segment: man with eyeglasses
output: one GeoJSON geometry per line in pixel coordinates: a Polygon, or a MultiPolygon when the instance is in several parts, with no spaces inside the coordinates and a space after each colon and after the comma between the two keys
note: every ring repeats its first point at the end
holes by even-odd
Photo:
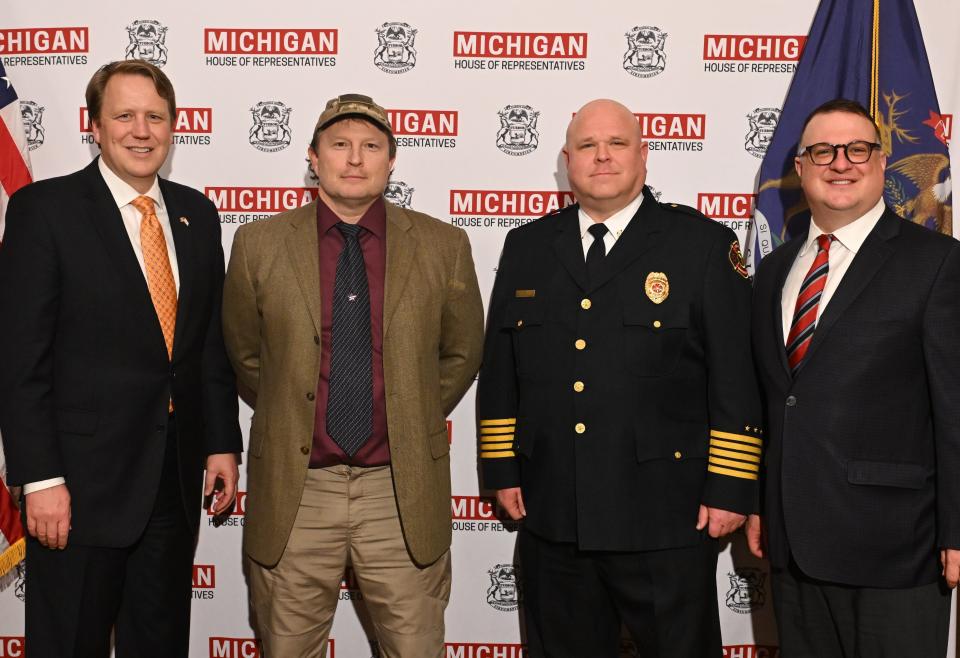
{"type": "Polygon", "coordinates": [[[954,403],[960,393],[960,343],[954,334],[960,325],[960,242],[902,219],[883,201],[886,159],[877,127],[867,110],[854,101],[832,100],[813,111],[804,124],[795,165],[812,217],[808,232],[784,244],[761,263],[757,274],[753,312],[754,353],[765,398],[769,429],[765,459],[764,517],[750,516],[746,530],[752,553],[769,557],[773,567],[773,595],[783,655],[792,657],[903,656],[942,658],[946,653],[951,589],[960,575],[960,422],[954,403]]]}

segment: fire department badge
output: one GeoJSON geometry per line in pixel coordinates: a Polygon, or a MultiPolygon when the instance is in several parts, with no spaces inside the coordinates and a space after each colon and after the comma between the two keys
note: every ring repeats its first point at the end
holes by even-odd
{"type": "Polygon", "coordinates": [[[45,138],[45,130],[42,124],[42,116],[45,108],[32,101],[20,101],[20,109],[22,121],[28,144],[29,150],[32,151],[43,145],[45,138]]]}
{"type": "Polygon", "coordinates": [[[637,78],[646,78],[655,76],[663,72],[666,64],[665,47],[665,39],[669,35],[656,26],[636,26],[625,34],[628,47],[623,59],[623,69],[637,78]]]}
{"type": "Polygon", "coordinates": [[[659,304],[666,300],[669,294],[669,283],[666,274],[661,272],[651,272],[647,275],[644,288],[647,296],[654,304],[659,304]]]}
{"type": "Polygon", "coordinates": [[[734,270],[744,278],[749,279],[749,273],[746,267],[745,258],[744,260],[738,240],[734,240],[731,244],[728,256],[730,262],[734,270]]]}
{"type": "Polygon", "coordinates": [[[509,155],[520,156],[533,152],[539,144],[539,134],[537,130],[537,122],[540,113],[528,105],[507,105],[498,113],[500,118],[501,126],[497,134],[496,145],[503,152],[509,155]]]}
{"type": "Polygon", "coordinates": [[[167,28],[154,20],[138,20],[126,27],[130,41],[125,52],[125,59],[143,59],[159,67],[163,67],[167,63],[168,51],[165,41],[167,28]]]}
{"type": "Polygon", "coordinates": [[[763,158],[767,150],[780,117],[782,110],[778,108],[756,108],[747,117],[749,124],[749,129],[745,139],[745,150],[758,158],[763,158]]]}
{"type": "Polygon", "coordinates": [[[730,587],[726,595],[725,602],[729,609],[740,614],[748,614],[763,606],[765,602],[764,582],[767,574],[758,568],[743,568],[727,574],[730,582],[730,587]]]}
{"type": "Polygon", "coordinates": [[[411,203],[412,193],[416,190],[402,181],[389,181],[386,187],[383,196],[388,201],[399,207],[408,209],[411,208],[411,203]]]}
{"type": "Polygon", "coordinates": [[[248,135],[248,142],[259,150],[266,152],[275,152],[283,149],[290,145],[292,134],[289,124],[290,114],[293,108],[288,108],[284,103],[277,101],[264,101],[251,108],[253,123],[248,135]]]}
{"type": "Polygon", "coordinates": [[[522,597],[517,583],[517,567],[513,564],[499,564],[487,571],[491,581],[486,593],[486,601],[492,607],[498,610],[507,612],[517,610],[522,597]]]}
{"type": "Polygon", "coordinates": [[[416,64],[417,52],[414,47],[414,42],[417,31],[407,23],[399,22],[386,22],[376,30],[379,43],[374,53],[374,64],[382,71],[392,74],[400,74],[411,70],[416,64]]]}

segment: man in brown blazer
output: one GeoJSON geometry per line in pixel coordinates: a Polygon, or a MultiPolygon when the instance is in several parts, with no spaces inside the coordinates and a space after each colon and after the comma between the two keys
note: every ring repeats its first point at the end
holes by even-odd
{"type": "Polygon", "coordinates": [[[385,658],[442,657],[445,608],[450,594],[450,472],[446,417],[472,382],[481,358],[483,310],[466,232],[427,216],[386,203],[382,197],[395,159],[396,145],[385,110],[368,97],[348,93],[330,101],[319,119],[307,154],[319,180],[318,201],[237,230],[224,292],[224,333],[229,354],[241,382],[257,397],[250,435],[244,552],[249,559],[250,592],[257,626],[267,656],[324,656],[345,566],[352,563],[385,658]]]}

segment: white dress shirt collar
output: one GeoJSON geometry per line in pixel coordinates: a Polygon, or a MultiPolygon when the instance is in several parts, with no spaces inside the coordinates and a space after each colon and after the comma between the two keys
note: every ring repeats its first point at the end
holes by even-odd
{"type": "MultiPolygon", "coordinates": [[[[118,176],[106,165],[101,156],[98,160],[99,170],[111,193],[118,208],[123,208],[129,204],[141,194],[118,176]]],[[[151,188],[143,195],[151,198],[154,202],[158,212],[164,209],[163,197],[160,192],[158,178],[155,174],[151,188]]]]}
{"type": "MultiPolygon", "coordinates": [[[[852,253],[856,254],[881,217],[885,209],[885,204],[882,196],[878,203],[863,215],[852,222],[836,230],[832,234],[836,240],[852,253]]],[[[799,254],[803,255],[813,248],[817,238],[825,232],[816,224],[816,218],[812,218],[806,240],[799,254]]]]}
{"type": "MultiPolygon", "coordinates": [[[[609,232],[608,235],[612,235],[614,242],[618,239],[636,213],[644,199],[643,190],[626,206],[612,215],[603,222],[607,227],[609,232]]],[[[596,222],[580,207],[578,211],[578,217],[581,240],[587,239],[590,235],[588,232],[588,228],[596,222]]]]}

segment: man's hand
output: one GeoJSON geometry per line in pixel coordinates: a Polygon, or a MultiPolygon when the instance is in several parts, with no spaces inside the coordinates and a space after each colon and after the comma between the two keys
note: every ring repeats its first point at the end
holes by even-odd
{"type": "Polygon", "coordinates": [[[746,517],[740,514],[716,508],[708,507],[704,505],[700,505],[696,529],[701,530],[709,525],[708,532],[711,537],[716,538],[725,536],[736,530],[744,524],[746,517]]]}
{"type": "Polygon", "coordinates": [[[71,499],[66,484],[62,484],[30,493],[26,495],[26,506],[27,528],[30,535],[38,539],[41,545],[53,549],[62,549],[66,547],[70,528],[71,512],[71,499]]]}
{"type": "Polygon", "coordinates": [[[948,549],[941,549],[941,554],[942,574],[950,588],[956,588],[960,579],[960,549],[948,549]]]}
{"type": "Polygon", "coordinates": [[[210,505],[210,510],[215,516],[232,507],[237,491],[237,486],[239,475],[236,455],[232,453],[222,453],[207,456],[204,492],[205,498],[215,493],[215,484],[218,476],[223,484],[222,490],[217,491],[210,505]]]}
{"type": "Polygon", "coordinates": [[[500,489],[496,493],[498,503],[508,514],[512,520],[519,520],[526,516],[525,510],[520,487],[500,489]]]}
{"type": "Polygon", "coordinates": [[[758,558],[764,558],[766,554],[766,536],[764,524],[761,517],[755,514],[751,514],[747,519],[745,527],[745,531],[748,547],[751,553],[758,558]]]}

